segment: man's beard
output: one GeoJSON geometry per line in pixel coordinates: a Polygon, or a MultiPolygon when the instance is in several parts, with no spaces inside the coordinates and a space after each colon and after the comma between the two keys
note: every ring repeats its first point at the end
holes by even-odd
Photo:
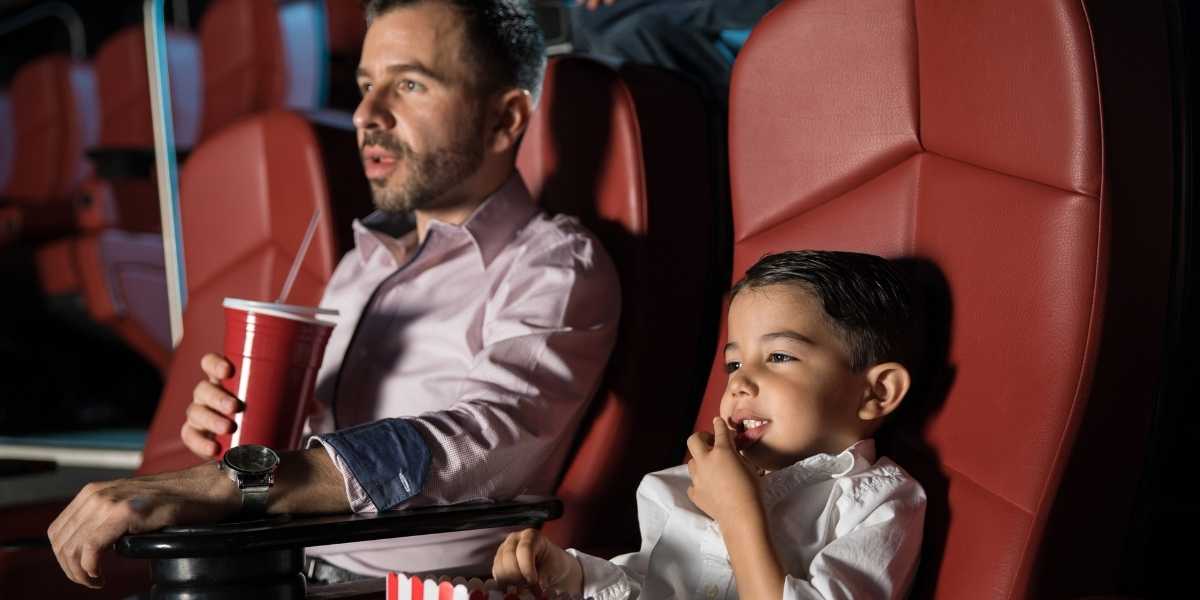
{"type": "Polygon", "coordinates": [[[389,186],[389,181],[395,170],[386,177],[370,180],[375,207],[386,212],[400,212],[436,208],[449,190],[468,178],[479,169],[484,153],[484,146],[479,136],[478,118],[473,120],[467,134],[448,147],[418,154],[407,144],[382,131],[368,131],[364,134],[362,146],[375,145],[392,153],[397,160],[396,169],[406,168],[408,172],[404,180],[397,185],[389,186]]]}

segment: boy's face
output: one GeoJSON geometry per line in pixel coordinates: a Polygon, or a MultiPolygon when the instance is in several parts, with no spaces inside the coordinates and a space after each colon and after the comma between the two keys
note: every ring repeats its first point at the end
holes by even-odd
{"type": "Polygon", "coordinates": [[[857,411],[868,389],[866,374],[851,371],[848,348],[816,297],[797,285],[777,284],[741,290],[731,304],[728,322],[728,342],[724,350],[728,379],[720,410],[720,415],[737,434],[738,447],[746,458],[756,466],[771,472],[818,453],[838,453],[860,439],[865,432],[857,411]]]}

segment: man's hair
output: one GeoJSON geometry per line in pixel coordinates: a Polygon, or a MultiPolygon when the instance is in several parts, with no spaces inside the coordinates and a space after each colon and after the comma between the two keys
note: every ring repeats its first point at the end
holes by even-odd
{"type": "Polygon", "coordinates": [[[363,0],[363,7],[368,24],[378,17],[394,9],[430,2],[443,2],[455,8],[464,19],[468,44],[467,52],[469,59],[474,61],[482,78],[477,82],[485,93],[511,87],[527,90],[536,101],[539,94],[546,63],[543,34],[525,0],[363,0]]]}
{"type": "Polygon", "coordinates": [[[912,358],[912,334],[913,310],[911,293],[899,275],[887,260],[874,255],[848,252],[805,250],[766,255],[747,270],[745,277],[734,285],[731,292],[731,299],[742,291],[777,284],[787,284],[799,286],[817,298],[834,328],[840,332],[850,351],[851,367],[855,372],[886,361],[906,363],[912,358]]]}

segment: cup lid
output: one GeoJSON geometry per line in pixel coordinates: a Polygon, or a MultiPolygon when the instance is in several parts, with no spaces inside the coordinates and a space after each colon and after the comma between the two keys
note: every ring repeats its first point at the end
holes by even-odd
{"type": "Polygon", "coordinates": [[[234,298],[225,298],[222,303],[224,307],[276,316],[289,319],[324,325],[335,325],[327,319],[338,316],[339,312],[334,309],[256,301],[234,298]]]}

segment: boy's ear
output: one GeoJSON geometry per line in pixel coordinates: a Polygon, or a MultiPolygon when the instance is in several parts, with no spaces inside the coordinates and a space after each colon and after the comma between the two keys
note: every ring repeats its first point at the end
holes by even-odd
{"type": "Polygon", "coordinates": [[[493,100],[492,108],[494,121],[488,142],[491,151],[497,154],[501,154],[515,147],[528,126],[534,110],[532,96],[527,90],[513,88],[505,91],[493,100]]]}
{"type": "Polygon", "coordinates": [[[909,389],[911,384],[910,374],[902,364],[895,362],[884,362],[870,368],[867,373],[868,386],[864,394],[863,400],[858,413],[859,418],[865,421],[872,421],[880,419],[894,411],[901,403],[909,389]]]}

